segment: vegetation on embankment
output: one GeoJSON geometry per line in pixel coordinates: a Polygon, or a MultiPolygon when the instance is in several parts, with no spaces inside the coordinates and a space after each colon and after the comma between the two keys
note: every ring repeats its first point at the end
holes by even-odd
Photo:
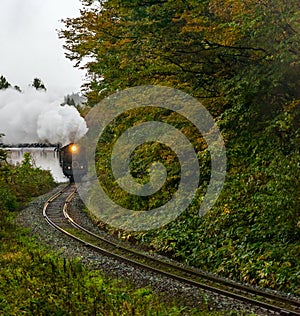
{"type": "Polygon", "coordinates": [[[8,220],[5,224],[5,234],[1,234],[0,261],[1,265],[0,276],[0,311],[5,315],[119,315],[180,315],[184,314],[193,315],[222,315],[222,313],[201,311],[176,304],[176,302],[162,303],[157,295],[151,289],[145,288],[136,289],[119,281],[104,277],[100,271],[90,270],[77,260],[66,260],[36,244],[25,232],[16,227],[8,220]]]}
{"type": "MultiPolygon", "coordinates": [[[[141,244],[186,263],[239,281],[270,288],[299,295],[300,247],[300,224],[299,203],[300,177],[299,168],[300,162],[298,124],[300,116],[299,104],[271,120],[259,123],[255,132],[249,120],[244,120],[244,130],[232,139],[228,136],[234,129],[227,129],[225,115],[220,123],[223,127],[223,134],[226,139],[228,170],[224,188],[217,202],[211,211],[202,217],[197,214],[209,179],[209,156],[204,149],[201,155],[201,183],[194,200],[190,207],[175,220],[162,228],[146,232],[120,232],[124,239],[132,239],[141,244]],[[287,130],[281,130],[281,138],[277,137],[279,125],[287,130]]],[[[100,179],[105,186],[107,195],[124,207],[145,210],[157,207],[169,201],[180,179],[178,161],[172,152],[159,144],[145,144],[135,151],[130,165],[132,174],[137,176],[139,181],[147,181],[147,170],[151,161],[167,162],[168,176],[165,187],[156,194],[155,198],[132,196],[119,188],[110,169],[110,153],[115,141],[128,126],[128,120],[120,118],[112,136],[110,126],[100,139],[97,166],[100,179]],[[146,175],[140,179],[140,175],[146,175]]],[[[165,123],[174,120],[174,115],[166,115],[165,111],[159,116],[165,123]]],[[[145,109],[142,114],[135,110],[134,123],[144,120],[145,109]]],[[[190,137],[194,131],[189,127],[190,137]]],[[[201,141],[198,146],[205,146],[201,141]]],[[[158,117],[157,113],[153,116],[158,117]]]]}
{"type": "Polygon", "coordinates": [[[29,153],[24,153],[24,158],[21,164],[17,166],[13,166],[6,163],[6,151],[0,148],[0,209],[3,210],[12,211],[17,210],[25,206],[33,197],[38,196],[48,191],[56,185],[49,171],[39,169],[32,166],[31,157],[29,153]]]}
{"type": "MultiPolygon", "coordinates": [[[[84,7],[79,18],[65,19],[65,29],[59,33],[66,41],[67,57],[87,69],[88,102],[92,106],[114,92],[130,87],[144,85],[164,85],[182,90],[201,101],[215,118],[225,140],[228,161],[225,187],[218,201],[210,213],[199,219],[197,212],[209,180],[210,155],[201,144],[198,150],[202,176],[196,198],[191,206],[177,220],[158,230],[139,234],[123,233],[157,250],[193,265],[207,269],[238,280],[300,295],[299,279],[300,263],[300,175],[299,171],[300,125],[300,59],[299,48],[300,38],[299,1],[266,0],[262,1],[238,0],[139,1],[127,1],[107,0],[97,7],[93,2],[82,0],[84,7]]],[[[115,185],[116,181],[109,170],[111,147],[114,139],[131,126],[148,118],[133,111],[116,119],[107,129],[99,143],[98,164],[98,174],[107,186],[106,192],[124,207],[146,210],[166,201],[179,180],[177,161],[166,148],[147,144],[139,147],[132,156],[131,166],[133,175],[140,181],[148,181],[147,168],[150,159],[165,161],[169,174],[169,187],[162,188],[158,201],[129,196],[115,185]],[[175,162],[173,170],[168,167],[170,162],[175,162]]],[[[187,124],[163,113],[148,119],[163,120],[183,131],[190,128],[187,124]]]]}
{"type": "Polygon", "coordinates": [[[209,315],[213,316],[224,315],[224,313],[203,311],[186,307],[177,302],[162,303],[158,295],[148,288],[134,288],[119,281],[104,277],[100,271],[90,270],[77,260],[64,259],[37,244],[33,237],[29,236],[28,231],[15,225],[14,219],[22,207],[34,197],[48,191],[53,187],[54,183],[50,173],[31,166],[29,154],[25,156],[23,163],[17,167],[11,166],[4,162],[5,152],[1,150],[0,155],[3,159],[0,165],[0,265],[0,314],[7,315],[116,315],[209,315]]]}

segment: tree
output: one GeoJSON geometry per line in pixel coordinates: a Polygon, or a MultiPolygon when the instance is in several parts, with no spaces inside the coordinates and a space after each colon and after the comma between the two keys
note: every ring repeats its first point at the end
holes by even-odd
{"type": "Polygon", "coordinates": [[[68,95],[64,96],[64,102],[61,104],[64,105],[66,104],[71,105],[76,107],[80,107],[85,101],[85,98],[83,97],[78,93],[72,93],[70,94],[66,94],[68,95]]]}
{"type": "MultiPolygon", "coordinates": [[[[0,149],[0,165],[2,161],[3,163],[3,161],[6,162],[7,156],[6,150],[5,152],[3,149],[0,149]]],[[[0,145],[1,143],[1,138],[6,135],[2,134],[4,133],[0,133],[0,145]]]]}
{"type": "Polygon", "coordinates": [[[127,87],[145,84],[164,84],[184,90],[198,98],[207,98],[217,104],[215,111],[218,115],[227,108],[243,103],[247,107],[258,104],[268,112],[270,108],[281,108],[285,100],[282,96],[286,90],[291,99],[295,94],[294,81],[299,73],[291,68],[291,64],[299,66],[299,54],[297,48],[299,44],[299,21],[297,14],[299,8],[296,0],[289,1],[269,0],[256,2],[236,0],[173,1],[169,0],[145,1],[140,0],[130,1],[111,0],[107,1],[90,1],[82,0],[84,7],[79,18],[65,19],[65,29],[60,32],[60,37],[65,39],[68,58],[76,62],[76,66],[86,68],[88,73],[88,81],[86,87],[90,103],[95,103],[108,94],[127,87]],[[295,75],[294,80],[288,80],[287,75],[290,71],[295,75]]]}
{"type": "Polygon", "coordinates": [[[2,89],[6,89],[10,87],[11,85],[6,79],[3,75],[1,75],[0,80],[0,90],[2,89]]]}
{"type": "Polygon", "coordinates": [[[33,83],[30,85],[33,86],[35,88],[37,89],[35,90],[42,90],[46,91],[46,87],[45,86],[41,80],[42,79],[36,78],[34,78],[33,83]]]}
{"type": "Polygon", "coordinates": [[[66,104],[70,105],[75,106],[75,102],[74,99],[73,99],[68,96],[67,97],[65,100],[65,104],[66,104]]]}
{"type": "Polygon", "coordinates": [[[19,86],[15,85],[14,88],[16,90],[20,92],[22,92],[21,88],[19,86]]]}
{"type": "MultiPolygon", "coordinates": [[[[11,87],[11,85],[4,76],[1,76],[0,79],[0,90],[2,89],[6,89],[10,87],[11,87]]],[[[19,86],[15,85],[13,88],[18,91],[21,92],[21,90],[19,86]]]]}
{"type": "MultiPolygon", "coordinates": [[[[84,7],[79,18],[65,19],[65,29],[60,32],[60,37],[64,39],[68,58],[76,62],[76,66],[85,68],[88,73],[86,89],[88,98],[91,105],[114,92],[128,87],[147,84],[167,85],[184,91],[200,99],[215,117],[220,127],[226,143],[227,168],[228,172],[224,189],[218,201],[207,218],[197,219],[192,217],[193,212],[198,217],[197,201],[175,223],[154,232],[140,235],[142,240],[151,240],[158,250],[169,249],[169,244],[160,241],[173,240],[175,257],[192,260],[192,264],[210,267],[242,281],[249,280],[261,284],[261,273],[269,263],[274,267],[284,267],[284,260],[295,272],[299,270],[298,252],[291,252],[299,247],[299,216],[300,114],[300,39],[299,0],[178,0],[114,0],[100,1],[82,0],[84,7]],[[225,249],[224,240],[229,240],[228,251],[230,260],[224,260],[225,249]],[[291,253],[291,260],[281,254],[291,253]],[[253,269],[253,257],[258,265],[253,269]],[[217,263],[222,261],[222,271],[217,263]],[[257,268],[257,277],[253,278],[257,268]]],[[[132,118],[138,117],[127,112],[114,125],[110,126],[97,154],[97,169],[102,179],[113,179],[106,189],[119,196],[121,201],[132,201],[116,188],[111,189],[115,181],[110,175],[111,143],[127,128],[132,126],[132,118]]],[[[148,160],[141,155],[150,152],[152,145],[135,152],[139,159],[132,159],[133,171],[137,174],[142,171],[140,166],[147,166],[148,160]]],[[[284,269],[283,284],[295,279],[293,271],[288,278],[284,269]]],[[[276,273],[266,281],[277,283],[280,273],[276,273]]],[[[164,154],[164,148],[159,148],[158,155],[164,154]]],[[[168,190],[161,190],[164,195],[168,190]]],[[[204,164],[209,162],[205,157],[204,164]]]]}

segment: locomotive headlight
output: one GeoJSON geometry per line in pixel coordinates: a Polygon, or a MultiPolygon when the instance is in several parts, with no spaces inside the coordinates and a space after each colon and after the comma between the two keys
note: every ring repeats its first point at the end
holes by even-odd
{"type": "Polygon", "coordinates": [[[79,149],[78,145],[72,144],[70,148],[70,149],[72,153],[77,153],[79,149]]]}

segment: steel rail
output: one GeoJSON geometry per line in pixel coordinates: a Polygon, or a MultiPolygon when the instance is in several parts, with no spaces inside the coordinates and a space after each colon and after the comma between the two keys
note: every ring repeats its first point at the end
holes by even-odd
{"type": "Polygon", "coordinates": [[[154,263],[163,264],[164,267],[178,270],[189,275],[189,277],[193,277],[192,276],[208,280],[228,287],[232,287],[236,290],[243,291],[254,295],[261,296],[266,299],[274,300],[281,303],[286,304],[292,304],[300,310],[300,302],[295,300],[291,299],[275,294],[266,292],[262,290],[241,284],[235,283],[229,280],[224,279],[213,275],[208,275],[200,271],[196,271],[191,269],[191,268],[179,266],[178,264],[166,262],[137,251],[131,248],[123,246],[119,243],[114,242],[92,232],[87,229],[76,222],[70,215],[67,211],[67,204],[65,204],[64,209],[64,215],[71,224],[77,228],[98,239],[118,249],[122,249],[127,252],[132,254],[143,258],[145,257],[150,260],[152,260],[154,263]]]}
{"type": "Polygon", "coordinates": [[[165,276],[203,289],[227,297],[265,309],[269,311],[275,312],[281,315],[300,316],[300,313],[296,310],[300,310],[300,303],[297,301],[269,293],[243,285],[234,283],[217,277],[204,274],[196,271],[154,258],[123,246],[119,244],[106,239],[92,232],[75,222],[75,220],[68,214],[68,206],[72,199],[76,191],[76,187],[69,185],[49,198],[45,204],[43,210],[43,215],[45,219],[51,226],[72,238],[82,243],[87,247],[108,256],[152,272],[158,273],[165,276]],[[186,273],[190,277],[184,277],[140,262],[107,250],[78,237],[56,224],[47,213],[49,210],[49,205],[63,195],[66,191],[68,195],[64,200],[63,208],[61,213],[68,223],[79,230],[97,239],[110,245],[119,250],[125,251],[129,253],[144,259],[150,260],[161,265],[165,268],[171,268],[181,273],[186,273]],[[290,308],[275,305],[258,300],[232,291],[233,290],[238,290],[251,295],[256,295],[262,298],[272,300],[285,305],[290,305],[290,308]],[[192,279],[192,277],[204,278],[208,280],[228,287],[231,291],[199,282],[192,279]],[[68,193],[69,189],[72,193],[68,193]]]}

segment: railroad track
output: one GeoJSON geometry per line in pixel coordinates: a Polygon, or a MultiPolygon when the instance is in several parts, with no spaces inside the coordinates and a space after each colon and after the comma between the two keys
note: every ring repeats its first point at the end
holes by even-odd
{"type": "Polygon", "coordinates": [[[196,269],[193,269],[169,262],[160,260],[142,252],[130,248],[122,242],[116,242],[94,233],[81,226],[72,218],[68,212],[68,206],[76,192],[77,186],[74,184],[67,186],[57,193],[48,199],[44,206],[43,213],[44,218],[51,226],[88,247],[107,256],[113,257],[118,260],[140,268],[154,272],[199,288],[252,305],[254,307],[259,307],[269,313],[276,313],[280,315],[300,316],[300,302],[296,300],[239,284],[212,275],[208,275],[196,269]]]}

